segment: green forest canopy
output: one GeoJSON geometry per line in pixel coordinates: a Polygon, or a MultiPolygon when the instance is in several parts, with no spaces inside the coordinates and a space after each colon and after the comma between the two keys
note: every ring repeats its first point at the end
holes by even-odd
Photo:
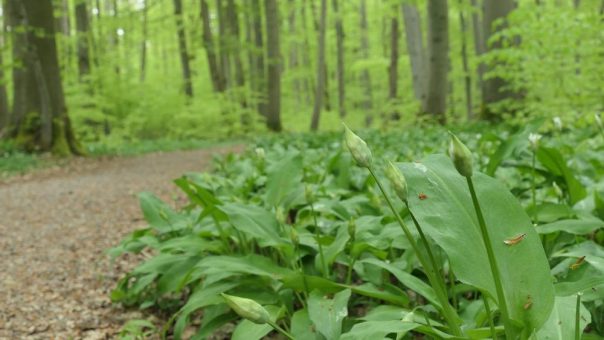
{"type": "Polygon", "coordinates": [[[598,0],[280,0],[3,0],[0,102],[0,136],[30,151],[51,151],[62,154],[81,152],[80,143],[109,139],[204,138],[274,130],[300,131],[336,128],[342,119],[354,126],[388,127],[412,124],[420,120],[453,123],[482,119],[493,121],[531,117],[559,117],[570,121],[602,109],[604,102],[604,1],[598,0]]]}

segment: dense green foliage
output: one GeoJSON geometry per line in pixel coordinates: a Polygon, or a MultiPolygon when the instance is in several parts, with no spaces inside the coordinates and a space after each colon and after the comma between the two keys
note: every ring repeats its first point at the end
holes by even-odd
{"type": "Polygon", "coordinates": [[[152,255],[120,281],[111,298],[126,306],[163,311],[172,317],[156,331],[179,338],[188,326],[195,324],[195,338],[205,338],[229,324],[235,324],[232,339],[260,339],[275,329],[297,339],[376,339],[385,337],[412,338],[422,333],[429,338],[490,338],[493,332],[514,337],[541,339],[573,339],[578,328],[584,339],[604,336],[604,230],[604,135],[591,120],[571,124],[538,120],[522,127],[465,127],[459,136],[474,153],[473,183],[491,242],[483,243],[480,220],[466,183],[449,158],[442,154],[449,139],[443,128],[427,128],[387,134],[362,133],[373,154],[372,177],[367,169],[356,167],[339,134],[279,136],[261,139],[245,153],[217,159],[214,173],[188,173],[174,182],[189,197],[188,205],[176,210],[149,193],[140,194],[141,207],[149,226],[132,233],[110,253],[114,256],[143,251],[152,255]],[[252,299],[267,309],[270,324],[257,324],[239,319],[219,293],[252,299]],[[390,159],[407,179],[408,196],[393,191],[382,170],[390,159]],[[488,248],[492,248],[498,267],[498,278],[492,274],[488,248]]]}

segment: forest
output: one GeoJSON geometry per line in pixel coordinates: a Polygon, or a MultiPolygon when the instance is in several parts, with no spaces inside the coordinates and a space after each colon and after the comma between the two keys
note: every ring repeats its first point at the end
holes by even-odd
{"type": "Polygon", "coordinates": [[[426,339],[604,339],[604,93],[604,0],[0,0],[0,268],[0,339],[315,339],[319,340],[426,339]]]}

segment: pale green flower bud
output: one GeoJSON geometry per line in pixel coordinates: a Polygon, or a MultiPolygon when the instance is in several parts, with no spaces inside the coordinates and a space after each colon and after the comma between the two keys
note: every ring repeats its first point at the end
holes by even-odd
{"type": "Polygon", "coordinates": [[[385,171],[386,175],[390,182],[394,190],[397,195],[403,202],[407,202],[408,195],[408,191],[406,179],[402,173],[393,163],[389,161],[385,171]]]}
{"type": "Polygon", "coordinates": [[[530,143],[533,150],[535,150],[537,149],[539,145],[539,141],[540,141],[542,137],[543,136],[537,133],[530,133],[528,137],[530,143]]]}
{"type": "Polygon", "coordinates": [[[600,129],[604,129],[604,127],[601,117],[599,113],[595,113],[594,116],[595,119],[597,124],[600,129]]]}
{"type": "Polygon", "coordinates": [[[292,243],[296,246],[298,246],[300,242],[299,237],[299,235],[295,228],[292,227],[291,230],[290,236],[292,243]]]}
{"type": "Polygon", "coordinates": [[[449,147],[449,155],[453,162],[457,170],[462,176],[467,177],[471,177],[473,172],[473,164],[472,155],[470,151],[454,134],[450,133],[451,135],[451,139],[449,147]]]}
{"type": "Polygon", "coordinates": [[[244,318],[257,324],[265,324],[270,322],[270,316],[267,310],[263,306],[259,304],[255,301],[250,299],[232,296],[222,293],[221,295],[226,301],[230,308],[234,310],[238,315],[244,318]]]}
{"type": "Polygon", "coordinates": [[[363,167],[369,168],[372,162],[372,155],[370,150],[365,141],[355,134],[344,124],[345,132],[345,143],[358,166],[363,167]]]}
{"type": "Polygon", "coordinates": [[[564,195],[562,190],[561,189],[554,180],[553,184],[553,188],[555,193],[559,198],[563,198],[564,195]]]}
{"type": "Polygon", "coordinates": [[[352,218],[348,223],[348,233],[351,239],[355,240],[356,230],[356,224],[354,220],[352,218]]]}

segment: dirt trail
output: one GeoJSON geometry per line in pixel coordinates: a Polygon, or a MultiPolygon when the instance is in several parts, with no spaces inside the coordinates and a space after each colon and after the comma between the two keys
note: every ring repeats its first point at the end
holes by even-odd
{"type": "Polygon", "coordinates": [[[0,339],[111,339],[127,319],[138,316],[111,305],[108,294],[128,265],[127,259],[112,265],[104,251],[117,244],[125,235],[144,223],[138,205],[136,193],[149,190],[168,201],[174,201],[178,191],[171,181],[188,171],[200,171],[208,167],[213,153],[224,153],[239,150],[241,147],[221,147],[213,149],[150,154],[132,158],[117,158],[103,161],[91,160],[75,169],[36,174],[29,178],[0,184],[0,339]]]}

